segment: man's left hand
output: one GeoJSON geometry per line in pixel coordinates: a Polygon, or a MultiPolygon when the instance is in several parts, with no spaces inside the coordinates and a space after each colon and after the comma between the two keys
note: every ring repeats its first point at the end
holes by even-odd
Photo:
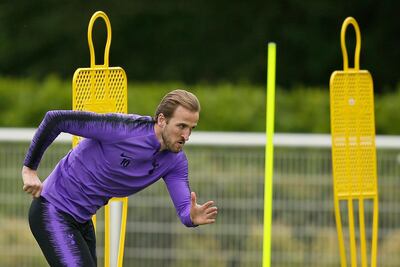
{"type": "Polygon", "coordinates": [[[211,224],[215,222],[217,216],[218,210],[213,201],[209,201],[201,205],[197,204],[195,192],[191,192],[191,202],[190,215],[192,222],[196,225],[211,224]]]}

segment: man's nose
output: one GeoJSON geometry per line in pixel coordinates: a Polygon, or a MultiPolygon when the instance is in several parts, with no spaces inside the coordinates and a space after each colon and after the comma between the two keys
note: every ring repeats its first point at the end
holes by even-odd
{"type": "Polygon", "coordinates": [[[182,136],[186,142],[187,141],[189,140],[189,135],[190,137],[191,131],[189,130],[184,130],[182,134],[182,136]]]}

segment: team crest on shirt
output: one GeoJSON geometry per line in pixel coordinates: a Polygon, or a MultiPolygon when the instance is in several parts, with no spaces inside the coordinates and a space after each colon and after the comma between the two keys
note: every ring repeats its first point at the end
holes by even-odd
{"type": "Polygon", "coordinates": [[[129,166],[131,162],[132,158],[128,156],[123,153],[120,154],[121,160],[120,165],[125,168],[129,166]]]}

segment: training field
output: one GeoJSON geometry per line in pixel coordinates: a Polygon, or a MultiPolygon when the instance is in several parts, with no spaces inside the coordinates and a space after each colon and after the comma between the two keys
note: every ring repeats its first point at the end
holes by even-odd
{"type": "MultiPolygon", "coordinates": [[[[129,205],[124,262],[124,266],[169,267],[248,267],[261,266],[262,256],[262,233],[264,178],[264,147],[262,143],[249,145],[215,145],[211,143],[202,145],[190,144],[185,149],[189,159],[191,188],[197,193],[200,202],[213,199],[219,208],[219,216],[216,224],[192,229],[185,228],[178,220],[163,181],[129,198],[129,205]]],[[[335,267],[340,265],[333,202],[330,147],[323,144],[319,146],[316,137],[311,135],[305,137],[311,141],[308,146],[297,139],[296,135],[286,135],[287,140],[291,145],[281,143],[275,146],[273,211],[271,267],[335,267]]],[[[31,198],[23,193],[20,170],[29,141],[13,141],[1,140],[0,148],[0,266],[15,267],[47,266],[30,232],[27,222],[27,213],[31,198]]],[[[378,148],[379,222],[378,265],[382,267],[399,267],[400,235],[400,217],[398,180],[400,176],[400,148],[378,148]]],[[[57,142],[50,147],[40,167],[40,174],[43,179],[54,165],[71,147],[70,143],[57,142]]],[[[98,215],[98,242],[99,266],[103,266],[102,237],[102,218],[98,215]]],[[[371,214],[366,219],[368,230],[371,224],[371,214]]],[[[264,137],[260,135],[254,135],[254,143],[264,137]]],[[[372,205],[366,204],[366,210],[371,211],[372,205]]],[[[193,133],[193,143],[197,137],[193,133]]],[[[217,140],[211,136],[210,141],[217,140]]]]}

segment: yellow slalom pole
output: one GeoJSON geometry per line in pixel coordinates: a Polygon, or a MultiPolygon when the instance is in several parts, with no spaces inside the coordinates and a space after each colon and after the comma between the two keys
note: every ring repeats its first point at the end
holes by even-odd
{"type": "Polygon", "coordinates": [[[109,267],[110,265],[110,207],[111,206],[108,205],[104,206],[105,221],[104,222],[104,265],[105,267],[109,267]]]}
{"type": "Polygon", "coordinates": [[[271,237],[272,215],[273,187],[273,147],[274,125],[275,90],[276,55],[276,43],[268,43],[268,58],[267,81],[266,117],[266,135],[265,158],[265,166],[264,189],[264,218],[263,241],[263,258],[262,267],[271,267],[271,237]]]}
{"type": "Polygon", "coordinates": [[[119,246],[118,259],[118,267],[122,267],[123,265],[124,248],[125,244],[126,226],[127,219],[128,205],[128,198],[126,197],[121,199],[122,205],[122,217],[121,221],[120,238],[119,246]]]}

